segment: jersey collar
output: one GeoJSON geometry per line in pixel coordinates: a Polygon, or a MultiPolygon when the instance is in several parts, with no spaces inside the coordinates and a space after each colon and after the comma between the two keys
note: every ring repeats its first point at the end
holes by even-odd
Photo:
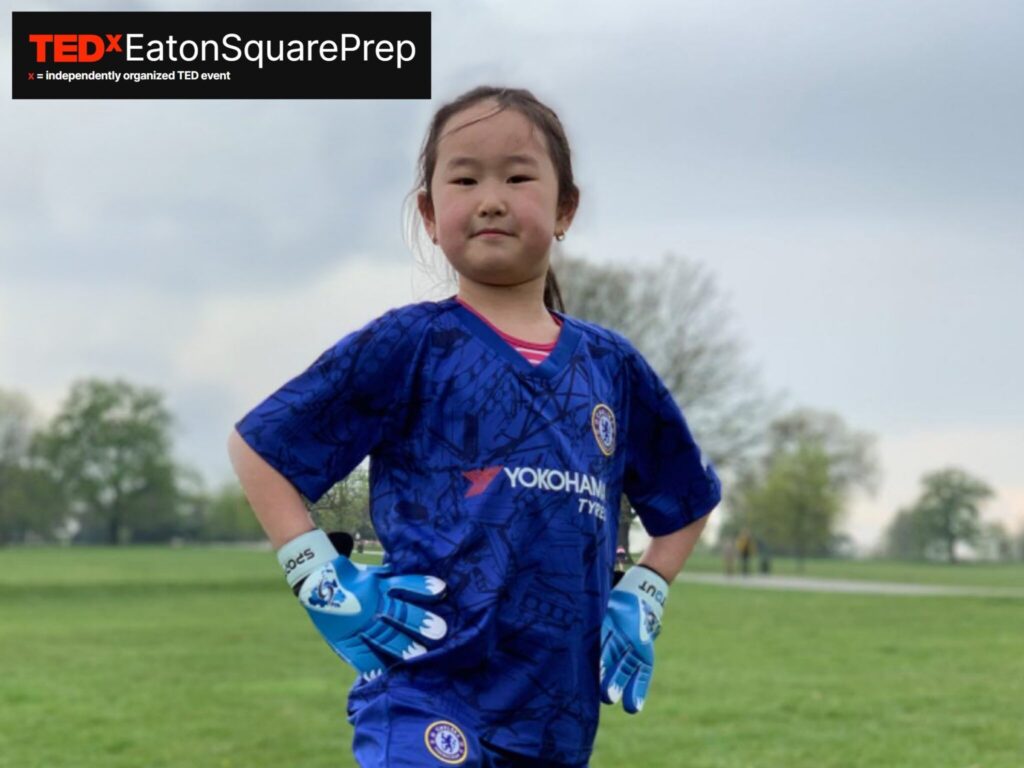
{"type": "Polygon", "coordinates": [[[545,360],[537,365],[531,363],[493,329],[470,310],[452,297],[441,303],[448,305],[458,319],[473,336],[522,374],[539,378],[550,378],[564,369],[574,350],[579,339],[580,333],[572,318],[562,313],[551,310],[562,322],[560,333],[555,345],[545,360]]]}

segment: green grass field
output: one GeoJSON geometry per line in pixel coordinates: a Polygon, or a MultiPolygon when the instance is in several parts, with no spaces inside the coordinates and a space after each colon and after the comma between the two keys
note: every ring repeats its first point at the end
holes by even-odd
{"type": "MultiPolygon", "coordinates": [[[[349,753],[351,732],[344,716],[346,691],[353,675],[323,644],[289,593],[271,553],[228,549],[0,549],[0,767],[132,768],[166,766],[227,768],[286,765],[322,768],[354,765],[349,753]]],[[[644,713],[634,718],[605,707],[592,767],[709,768],[769,767],[1018,768],[1024,765],[1024,600],[950,597],[916,598],[759,591],[687,584],[677,585],[668,606],[651,695],[644,713]]],[[[926,583],[1014,585],[1024,583],[1024,567],[986,571],[964,568],[927,572],[926,583]]],[[[836,564],[838,576],[903,580],[901,565],[836,564]]],[[[825,564],[811,563],[808,575],[827,576],[825,564]]]]}

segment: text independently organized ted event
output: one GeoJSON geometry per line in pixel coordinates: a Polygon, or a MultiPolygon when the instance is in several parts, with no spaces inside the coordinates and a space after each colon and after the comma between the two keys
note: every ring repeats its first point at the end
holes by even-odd
{"type": "Polygon", "coordinates": [[[59,80],[71,82],[80,81],[106,81],[119,82],[123,80],[130,82],[187,80],[231,80],[231,72],[201,73],[195,71],[180,70],[167,72],[124,72],[112,71],[98,72],[94,71],[84,72],[46,72],[38,74],[40,80],[59,80]]]}

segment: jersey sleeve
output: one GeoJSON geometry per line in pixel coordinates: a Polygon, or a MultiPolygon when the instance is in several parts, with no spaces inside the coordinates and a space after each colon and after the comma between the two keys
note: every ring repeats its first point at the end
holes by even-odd
{"type": "Polygon", "coordinates": [[[321,354],[310,367],[277,390],[236,423],[236,429],[244,440],[272,466],[294,485],[307,500],[315,502],[331,487],[345,477],[382,442],[391,418],[399,416],[407,399],[403,391],[416,340],[396,309],[345,337],[321,354]]]}
{"type": "Polygon", "coordinates": [[[629,371],[629,413],[626,440],[626,461],[623,489],[648,533],[653,536],[667,535],[710,513],[721,499],[721,484],[712,464],[705,458],[692,436],[683,414],[672,395],[644,358],[634,349],[630,348],[629,371]]]}

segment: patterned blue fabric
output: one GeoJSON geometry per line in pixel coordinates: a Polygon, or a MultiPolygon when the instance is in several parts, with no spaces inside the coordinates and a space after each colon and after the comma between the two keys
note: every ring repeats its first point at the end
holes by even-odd
{"type": "Polygon", "coordinates": [[[555,348],[544,362],[534,367],[470,311],[451,299],[396,308],[340,341],[236,424],[244,440],[310,500],[315,500],[370,455],[371,517],[394,573],[435,575],[448,583],[449,597],[431,608],[447,622],[449,634],[440,646],[397,666],[371,682],[357,681],[349,697],[354,712],[385,690],[415,690],[455,700],[480,718],[480,738],[504,749],[572,764],[588,760],[598,723],[600,628],[608,602],[615,551],[619,496],[625,491],[650,535],[670,534],[710,512],[720,499],[720,484],[712,466],[704,462],[676,403],[644,359],[622,335],[566,315],[555,348]]]}
{"type": "Polygon", "coordinates": [[[501,749],[479,738],[475,717],[432,695],[406,689],[383,692],[353,714],[353,753],[358,765],[364,768],[445,768],[455,765],[465,768],[587,768],[585,764],[567,764],[540,757],[528,757],[501,749]]]}

